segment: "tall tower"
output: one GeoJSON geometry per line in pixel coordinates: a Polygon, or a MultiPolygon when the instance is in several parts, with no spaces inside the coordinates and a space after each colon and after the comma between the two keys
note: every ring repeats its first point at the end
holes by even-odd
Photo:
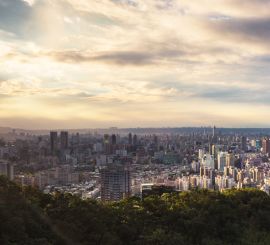
{"type": "Polygon", "coordinates": [[[132,145],[132,134],[130,132],[128,135],[128,144],[131,145],[132,145]]]}
{"type": "Polygon", "coordinates": [[[133,137],[133,142],[132,142],[135,147],[137,144],[137,137],[136,133],[133,137]]]}
{"type": "Polygon", "coordinates": [[[60,136],[60,144],[61,150],[65,150],[68,149],[68,132],[66,131],[61,131],[60,136]]]}
{"type": "Polygon", "coordinates": [[[111,165],[101,170],[101,200],[104,201],[117,201],[130,196],[131,192],[131,187],[130,189],[131,184],[130,173],[129,167],[121,165],[111,165]]]}
{"type": "Polygon", "coordinates": [[[50,146],[51,154],[54,155],[55,155],[57,151],[57,147],[58,143],[57,140],[58,142],[58,135],[56,131],[51,131],[50,134],[50,146]]]}
{"type": "Polygon", "coordinates": [[[247,152],[247,137],[243,136],[241,138],[241,150],[245,152],[246,150],[247,152]]]}
{"type": "Polygon", "coordinates": [[[105,154],[110,154],[111,150],[110,143],[110,136],[108,134],[104,134],[103,142],[104,150],[105,154]]]}
{"type": "Polygon", "coordinates": [[[216,135],[216,126],[214,126],[213,129],[212,136],[215,137],[216,135]]]}

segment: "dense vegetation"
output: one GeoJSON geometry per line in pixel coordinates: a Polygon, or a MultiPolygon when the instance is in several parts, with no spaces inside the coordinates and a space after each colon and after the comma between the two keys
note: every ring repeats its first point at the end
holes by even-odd
{"type": "Polygon", "coordinates": [[[26,188],[22,190],[14,184],[0,177],[0,244],[126,244],[186,244],[203,244],[208,245],[243,244],[270,245],[270,197],[263,192],[256,190],[232,190],[222,193],[203,190],[181,193],[174,193],[148,197],[142,201],[136,198],[131,198],[120,202],[103,204],[92,200],[83,201],[74,196],[57,193],[53,196],[44,194],[33,188],[26,188]]]}

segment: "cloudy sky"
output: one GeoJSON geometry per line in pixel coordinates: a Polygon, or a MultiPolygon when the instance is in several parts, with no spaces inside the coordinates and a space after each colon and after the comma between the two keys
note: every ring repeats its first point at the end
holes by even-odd
{"type": "Polygon", "coordinates": [[[8,126],[26,128],[87,128],[116,126],[120,127],[167,126],[197,126],[216,125],[226,127],[270,127],[270,0],[82,0],[0,0],[0,126],[8,126]]]}

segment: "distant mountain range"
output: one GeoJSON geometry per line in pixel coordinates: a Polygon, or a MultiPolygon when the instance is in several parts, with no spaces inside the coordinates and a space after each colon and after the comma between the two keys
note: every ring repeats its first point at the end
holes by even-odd
{"type": "MultiPolygon", "coordinates": [[[[212,134],[213,127],[173,127],[151,128],[118,128],[116,127],[106,128],[70,129],[52,129],[54,130],[46,129],[35,130],[7,127],[0,127],[0,134],[10,134],[14,133],[19,134],[23,133],[26,134],[42,135],[47,134],[51,131],[62,131],[60,130],[68,131],[71,133],[81,133],[79,134],[93,133],[97,132],[103,134],[108,133],[123,134],[127,134],[130,132],[134,134],[190,134],[194,133],[207,134],[212,134]]],[[[230,134],[251,135],[270,135],[270,128],[216,128],[216,134],[230,134]]]]}

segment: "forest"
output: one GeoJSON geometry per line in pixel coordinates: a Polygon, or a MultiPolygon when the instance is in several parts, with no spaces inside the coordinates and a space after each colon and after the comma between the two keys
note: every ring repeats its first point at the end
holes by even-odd
{"type": "Polygon", "coordinates": [[[184,245],[255,245],[270,245],[270,197],[264,192],[254,189],[230,190],[222,192],[203,190],[196,190],[188,192],[172,193],[148,196],[142,200],[134,197],[117,202],[105,203],[90,199],[82,200],[78,197],[67,194],[55,193],[54,195],[44,194],[37,189],[30,187],[22,188],[0,176],[0,244],[45,244],[82,244],[137,245],[141,244],[152,245],[171,245],[175,244],[184,245]]]}

